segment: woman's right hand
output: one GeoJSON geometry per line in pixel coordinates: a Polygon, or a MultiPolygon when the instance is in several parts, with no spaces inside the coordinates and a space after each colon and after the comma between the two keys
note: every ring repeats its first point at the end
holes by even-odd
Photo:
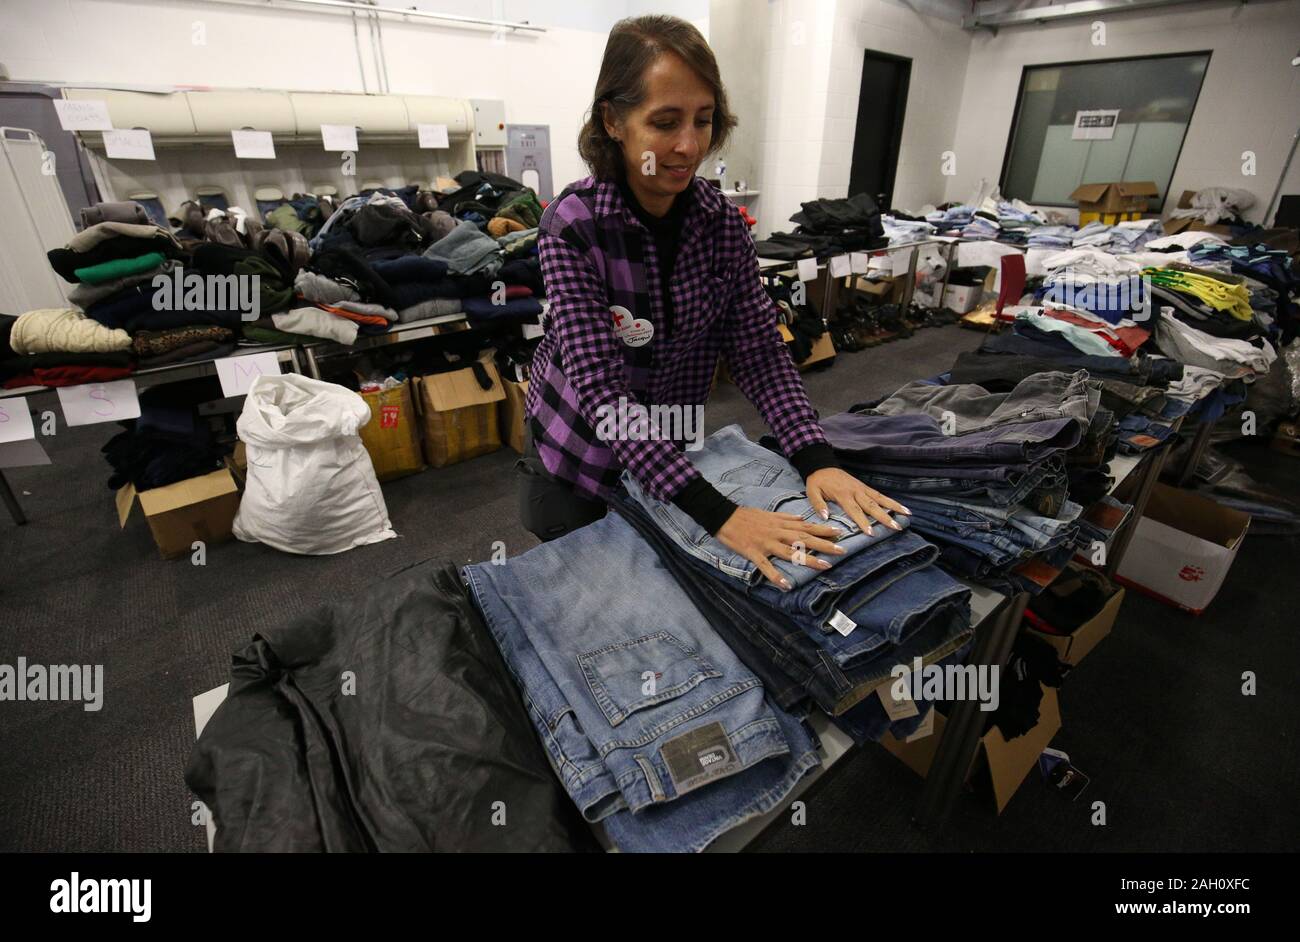
{"type": "Polygon", "coordinates": [[[769,557],[779,557],[820,571],[832,568],[829,562],[811,554],[815,551],[842,556],[845,551],[833,541],[845,535],[839,527],[809,522],[794,514],[767,511],[749,507],[738,507],[716,534],[717,539],[752,562],[773,584],[786,591],[793,587],[772,563],[769,557]]]}

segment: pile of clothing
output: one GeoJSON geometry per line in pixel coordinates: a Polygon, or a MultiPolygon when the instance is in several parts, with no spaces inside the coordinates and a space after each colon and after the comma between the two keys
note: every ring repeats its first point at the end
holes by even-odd
{"type": "Polygon", "coordinates": [[[1056,577],[1076,551],[1110,532],[1103,523],[1084,526],[1084,506],[1071,498],[1066,456],[1076,450],[1081,458],[1106,460],[1113,416],[1101,407],[1101,391],[1089,384],[1087,371],[1032,373],[1001,394],[984,386],[956,381],[946,385],[928,381],[911,382],[874,406],[865,406],[822,420],[826,435],[845,467],[871,485],[903,502],[911,511],[911,528],[941,548],[940,564],[955,573],[1001,590],[1038,592],[1056,577]]]}
{"type": "Polygon", "coordinates": [[[1072,246],[1074,230],[1072,226],[1056,225],[1045,225],[1034,229],[1027,235],[1026,248],[1033,249],[1067,250],[1072,246]]]}
{"type": "Polygon", "coordinates": [[[1046,274],[1036,293],[1037,301],[1057,306],[1068,306],[1086,310],[1113,322],[1131,318],[1148,309],[1140,265],[1129,258],[1113,255],[1096,248],[1069,249],[1047,257],[1041,262],[1046,274]]]}
{"type": "Polygon", "coordinates": [[[755,243],[758,256],[764,258],[791,260],[815,256],[820,257],[856,250],[880,248],[888,244],[880,213],[873,199],[864,192],[842,199],[820,199],[801,204],[801,211],[791,216],[789,220],[797,225],[793,233],[777,232],[755,243]]]}
{"type": "Polygon", "coordinates": [[[108,441],[100,450],[113,470],[108,481],[108,488],[115,491],[130,483],[139,492],[161,487],[220,469],[229,450],[217,442],[209,427],[198,414],[194,404],[159,387],[154,387],[140,393],[140,417],[120,423],[124,430],[108,441]]]}
{"type": "Polygon", "coordinates": [[[961,229],[961,237],[969,239],[986,239],[993,240],[1002,238],[1004,234],[997,217],[983,211],[979,211],[974,214],[970,221],[961,229]]]}
{"type": "Polygon", "coordinates": [[[1224,265],[1231,273],[1245,277],[1260,286],[1260,290],[1252,290],[1252,298],[1266,295],[1272,307],[1268,309],[1276,326],[1276,337],[1285,345],[1300,332],[1300,309],[1292,298],[1300,289],[1300,271],[1295,266],[1293,257],[1286,251],[1258,243],[1246,244],[1228,244],[1210,239],[1204,239],[1188,248],[1187,257],[1192,264],[1203,267],[1224,265]]]}
{"type": "Polygon", "coordinates": [[[1034,232],[1045,225],[1046,220],[1041,213],[1020,200],[998,201],[996,217],[1001,231],[1001,239],[1006,242],[1021,245],[1027,245],[1034,232]]]}
{"type": "Polygon", "coordinates": [[[1178,263],[1159,268],[1146,267],[1142,273],[1155,302],[1171,308],[1173,315],[1205,332],[1219,337],[1244,338],[1259,332],[1249,290],[1243,277],[1178,263]]]}
{"type": "MultiPolygon", "coordinates": [[[[537,733],[547,745],[557,774],[587,821],[598,821],[621,850],[700,850],[728,828],[778,806],[801,777],[819,763],[816,737],[801,719],[815,703],[860,742],[878,739],[890,728],[902,736],[923,723],[931,704],[917,702],[918,715],[892,722],[876,692],[896,664],[956,662],[971,640],[969,590],[934,565],[939,551],[908,530],[906,516],[863,533],[843,513],[831,516],[845,554],[826,557],[827,571],[773,560],[795,589],[787,593],[767,584],[754,566],[702,530],[674,505],[654,500],[626,475],[610,515],[498,566],[478,563],[463,570],[471,592],[526,698],[537,733]]],[[[711,435],[690,458],[704,476],[740,505],[770,507],[814,519],[801,477],[783,457],[745,438],[737,425],[711,435]]]]}
{"type": "Polygon", "coordinates": [[[451,564],[429,560],[388,575],[357,594],[263,629],[234,655],[230,689],[195,745],[185,773],[186,782],[213,814],[217,852],[562,852],[599,850],[549,769],[505,665],[451,564]],[[350,670],[357,679],[356,692],[338,679],[350,670]]]}
{"type": "Polygon", "coordinates": [[[1159,219],[1143,219],[1117,223],[1109,232],[1110,237],[1105,247],[1113,254],[1126,254],[1142,251],[1150,242],[1163,236],[1163,228],[1159,219]]]}
{"type": "Polygon", "coordinates": [[[960,235],[962,230],[972,222],[975,214],[974,207],[962,204],[955,204],[947,207],[938,209],[926,215],[926,221],[935,227],[939,234],[946,235],[960,235]]]}
{"type": "Polygon", "coordinates": [[[936,228],[923,219],[908,217],[895,211],[895,214],[885,214],[881,216],[882,228],[890,246],[908,244],[926,239],[935,234],[936,228]]]}

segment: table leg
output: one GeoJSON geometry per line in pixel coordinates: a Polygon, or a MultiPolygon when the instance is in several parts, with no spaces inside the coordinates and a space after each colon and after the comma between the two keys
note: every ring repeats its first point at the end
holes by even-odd
{"type": "Polygon", "coordinates": [[[27,519],[2,470],[0,470],[0,495],[16,525],[23,525],[27,523],[27,519]]]}
{"type": "Polygon", "coordinates": [[[1149,453],[1139,471],[1138,487],[1129,519],[1112,539],[1111,545],[1103,570],[1108,577],[1113,577],[1117,571],[1134,533],[1138,521],[1142,516],[1168,456],[1169,448],[1164,447],[1153,453],[1149,453]]]}
{"type": "Polygon", "coordinates": [[[1199,425],[1190,447],[1188,456],[1179,473],[1177,485],[1182,488],[1190,481],[1205,451],[1209,444],[1213,428],[1213,423],[1202,421],[1199,425]]]}
{"type": "MultiPolygon", "coordinates": [[[[975,699],[960,701],[949,715],[933,762],[927,775],[913,819],[917,826],[925,830],[938,830],[951,812],[977,750],[983,731],[984,715],[975,699]]],[[[975,649],[969,662],[979,666],[996,665],[1000,671],[1004,669],[1009,659],[1029,597],[1027,593],[1019,593],[1003,602],[988,629],[978,633],[975,649]]]]}

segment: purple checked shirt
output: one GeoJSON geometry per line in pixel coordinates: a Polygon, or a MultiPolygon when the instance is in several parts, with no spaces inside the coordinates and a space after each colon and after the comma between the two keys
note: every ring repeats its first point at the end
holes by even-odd
{"type": "Polygon", "coordinates": [[[572,483],[578,495],[604,498],[616,488],[622,469],[628,469],[653,498],[669,501],[698,476],[680,442],[657,440],[600,440],[596,433],[603,405],[617,411],[620,397],[644,405],[702,406],[708,398],[719,357],[725,357],[731,377],[761,413],[788,457],[806,446],[827,443],[778,328],[777,309],[761,285],[754,243],[738,210],[703,178],[693,180],[693,198],[682,225],[681,242],[669,289],[673,308],[671,333],[666,338],[659,266],[653,237],[627,205],[616,183],[589,177],[572,185],[548,206],[541,220],[538,247],[550,310],[543,338],[535,353],[526,405],[539,458],[554,477],[572,483]],[[627,346],[614,331],[611,308],[616,305],[654,325],[653,339],[642,347],[627,346]]]}

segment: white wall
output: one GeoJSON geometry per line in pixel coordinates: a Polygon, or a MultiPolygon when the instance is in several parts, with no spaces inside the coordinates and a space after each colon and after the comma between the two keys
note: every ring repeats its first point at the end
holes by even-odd
{"type": "MultiPolygon", "coordinates": [[[[970,40],[951,16],[945,18],[919,12],[900,0],[774,0],[764,5],[753,0],[714,0],[711,13],[712,39],[727,85],[745,90],[757,82],[766,91],[756,103],[748,92],[737,96],[740,123],[757,127],[757,152],[749,185],[762,191],[755,203],[759,237],[791,227],[787,219],[807,200],[847,196],[864,49],[912,58],[910,87],[896,185],[896,203],[915,206],[942,199],[941,153],[952,145],[970,40]],[[756,22],[766,16],[766,37],[760,48],[746,34],[754,28],[753,20],[742,31],[725,27],[737,18],[736,7],[747,8],[756,22]]],[[[733,168],[752,162],[740,149],[754,145],[748,133],[732,143],[729,165],[733,168]]],[[[926,8],[942,12],[942,5],[932,2],[926,8]]]]}
{"type": "Polygon", "coordinates": [[[818,176],[819,189],[846,196],[860,93],[864,49],[911,59],[911,71],[893,200],[896,207],[916,210],[926,203],[942,200],[947,180],[942,176],[943,153],[953,147],[970,48],[971,36],[952,20],[917,12],[900,0],[839,0],[836,11],[823,150],[818,176]]]}
{"type": "MultiPolygon", "coordinates": [[[[1182,191],[1222,185],[1252,191],[1258,205],[1245,216],[1260,221],[1300,119],[1300,69],[1288,64],[1300,48],[1300,0],[1270,0],[1241,6],[1209,4],[1096,17],[1106,24],[1106,45],[1093,46],[1092,17],[1050,25],[1004,28],[995,37],[985,30],[974,34],[965,75],[955,147],[957,173],[947,181],[946,199],[965,200],[981,177],[997,181],[1006,147],[1023,65],[1181,52],[1212,50],[1210,64],[1169,190],[1172,197],[1165,209],[1171,211],[1182,191]],[[1242,176],[1242,151],[1256,153],[1256,176],[1242,176]]],[[[1293,167],[1284,192],[1300,193],[1300,167],[1293,167]]]]}
{"type": "MultiPolygon", "coordinates": [[[[193,0],[1,0],[0,61],[12,79],[46,81],[58,84],[111,83],[159,86],[185,85],[331,91],[377,91],[378,73],[364,25],[359,62],[350,16],[209,3],[193,0]],[[194,45],[195,23],[203,23],[206,44],[194,45]]],[[[548,28],[546,34],[508,33],[382,19],[383,45],[390,92],[504,100],[507,122],[550,124],[555,190],[587,173],[577,155],[576,139],[596,78],[608,31],[617,18],[654,11],[681,15],[707,30],[708,0],[632,0],[582,4],[555,0],[420,0],[415,5],[427,10],[533,23],[548,28]]]]}

